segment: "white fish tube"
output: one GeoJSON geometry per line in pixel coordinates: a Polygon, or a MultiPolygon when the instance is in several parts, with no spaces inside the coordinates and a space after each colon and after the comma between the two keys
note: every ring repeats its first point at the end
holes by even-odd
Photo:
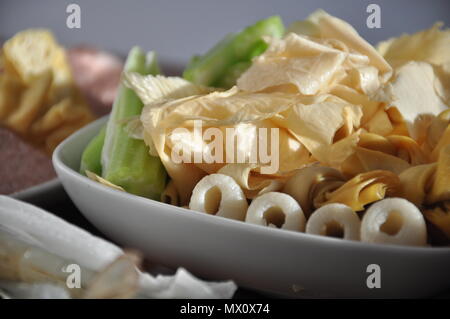
{"type": "Polygon", "coordinates": [[[361,240],[365,242],[417,246],[422,246],[426,245],[427,238],[427,234],[425,221],[421,212],[415,205],[403,198],[387,198],[373,204],[367,211],[362,219],[361,232],[361,240]]]}
{"type": "Polygon", "coordinates": [[[286,194],[277,192],[268,192],[254,199],[251,203],[248,209],[245,221],[249,223],[278,228],[297,231],[304,231],[305,225],[305,217],[300,206],[294,198],[286,194]]]}
{"type": "Polygon", "coordinates": [[[361,222],[358,216],[351,208],[346,205],[337,203],[331,203],[323,206],[313,212],[306,224],[306,233],[341,238],[349,240],[360,240],[360,232],[361,222]]]}
{"type": "Polygon", "coordinates": [[[193,190],[189,205],[190,209],[201,212],[238,220],[244,220],[248,205],[246,198],[241,188],[234,179],[229,176],[221,174],[212,174],[207,176],[206,176],[199,181],[193,190]]]}

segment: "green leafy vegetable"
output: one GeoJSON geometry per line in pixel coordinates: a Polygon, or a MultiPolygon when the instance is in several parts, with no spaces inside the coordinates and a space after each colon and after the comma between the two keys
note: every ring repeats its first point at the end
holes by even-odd
{"type": "Polygon", "coordinates": [[[106,130],[106,126],[103,126],[98,135],[93,138],[87,146],[82,154],[80,168],[80,173],[85,175],[86,171],[90,171],[98,175],[102,175],[101,155],[105,137],[106,130]]]}
{"type": "MultiPolygon", "coordinates": [[[[141,196],[159,200],[160,194],[164,189],[166,181],[166,172],[159,158],[150,155],[148,148],[142,140],[135,139],[129,136],[126,130],[126,120],[141,113],[143,107],[142,103],[134,91],[126,87],[122,84],[119,88],[111,113],[107,126],[105,140],[102,152],[102,177],[112,183],[122,187],[128,192],[141,196]]],[[[149,74],[157,74],[159,70],[155,54],[151,53],[146,56],[140,48],[135,47],[130,50],[123,72],[136,72],[144,75],[149,74]]]]}
{"type": "Polygon", "coordinates": [[[194,56],[183,73],[184,78],[196,84],[207,86],[211,86],[228,88],[235,84],[237,77],[250,66],[252,58],[261,54],[267,49],[267,45],[263,39],[263,36],[281,37],[284,32],[284,26],[279,16],[273,16],[266,19],[259,21],[253,25],[246,28],[237,34],[231,34],[227,36],[203,56],[194,56]]]}

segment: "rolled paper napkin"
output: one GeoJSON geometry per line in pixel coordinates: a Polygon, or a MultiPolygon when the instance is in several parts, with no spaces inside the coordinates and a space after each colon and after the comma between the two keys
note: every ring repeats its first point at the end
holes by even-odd
{"type": "Polygon", "coordinates": [[[6,196],[0,196],[0,296],[16,298],[231,298],[237,288],[233,282],[206,282],[198,279],[180,267],[173,276],[153,276],[138,270],[133,254],[127,254],[119,247],[63,220],[41,209],[6,196]],[[79,272],[78,287],[76,277],[75,272],[79,272]]]}

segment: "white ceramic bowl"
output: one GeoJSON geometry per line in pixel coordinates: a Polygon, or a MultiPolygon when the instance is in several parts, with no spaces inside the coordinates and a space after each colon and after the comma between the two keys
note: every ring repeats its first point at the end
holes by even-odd
{"type": "Polygon", "coordinates": [[[151,261],[172,267],[182,266],[199,276],[210,280],[232,279],[242,286],[273,293],[296,297],[418,297],[433,296],[450,288],[450,248],[408,247],[368,244],[264,227],[188,210],[114,190],[92,181],[78,173],[80,159],[83,149],[107,119],[102,118],[72,135],[55,149],[53,160],[56,171],[66,191],[84,216],[109,237],[123,246],[140,249],[151,261]],[[381,288],[368,288],[367,283],[368,274],[367,267],[372,263],[380,266],[381,288]]]}

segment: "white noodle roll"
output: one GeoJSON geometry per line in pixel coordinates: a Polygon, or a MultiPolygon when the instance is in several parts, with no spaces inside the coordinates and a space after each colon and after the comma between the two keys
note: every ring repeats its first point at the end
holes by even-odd
{"type": "Polygon", "coordinates": [[[212,174],[204,177],[197,183],[193,190],[189,205],[189,208],[193,210],[210,214],[243,221],[248,207],[247,201],[242,190],[233,178],[222,174],[212,174]]]}
{"type": "Polygon", "coordinates": [[[374,203],[366,212],[362,220],[361,231],[361,240],[365,242],[376,243],[405,245],[416,246],[426,246],[427,234],[425,221],[421,212],[416,206],[407,200],[402,198],[388,198],[374,203]]]}
{"type": "Polygon", "coordinates": [[[294,198],[286,194],[277,192],[269,192],[255,198],[251,203],[248,209],[245,221],[249,223],[295,231],[304,231],[305,225],[305,217],[300,206],[294,198]]]}
{"type": "Polygon", "coordinates": [[[346,205],[337,203],[331,203],[323,206],[313,212],[306,224],[306,233],[341,238],[349,240],[360,240],[360,235],[361,221],[357,214],[352,209],[346,205]]]}

